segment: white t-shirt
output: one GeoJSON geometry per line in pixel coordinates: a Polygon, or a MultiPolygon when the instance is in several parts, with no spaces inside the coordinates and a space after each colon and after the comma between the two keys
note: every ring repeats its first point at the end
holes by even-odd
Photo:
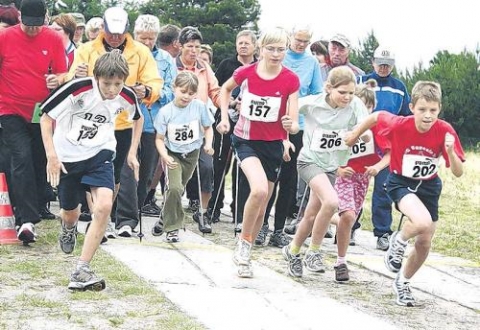
{"type": "Polygon", "coordinates": [[[56,121],[53,139],[56,152],[60,162],[76,162],[88,159],[94,156],[102,150],[110,150],[115,152],[116,146],[116,141],[114,133],[115,129],[114,125],[116,116],[123,112],[127,112],[129,120],[136,120],[140,118],[141,114],[135,94],[130,88],[124,87],[117,97],[111,100],[103,100],[96,81],[93,77],[89,77],[74,80],[60,87],[42,103],[41,110],[56,121]]]}

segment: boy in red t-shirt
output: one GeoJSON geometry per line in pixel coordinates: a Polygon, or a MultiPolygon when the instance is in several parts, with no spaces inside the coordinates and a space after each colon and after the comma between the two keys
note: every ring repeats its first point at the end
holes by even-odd
{"type": "Polygon", "coordinates": [[[410,307],[415,306],[415,300],[411,293],[409,283],[412,276],[418,271],[425,261],[428,255],[438,219],[438,203],[442,187],[442,183],[437,174],[440,156],[444,158],[447,166],[457,178],[463,174],[464,153],[457,134],[450,124],[438,118],[441,108],[441,88],[438,83],[426,81],[418,81],[412,91],[412,100],[410,106],[413,116],[405,117],[398,117],[382,111],[373,113],[346,138],[346,144],[351,146],[363,132],[376,124],[379,135],[386,136],[391,142],[391,151],[390,174],[386,182],[387,193],[397,207],[408,219],[400,232],[396,232],[391,236],[389,248],[385,256],[385,264],[390,271],[398,273],[394,283],[394,289],[397,295],[397,304],[410,307]],[[415,237],[415,245],[402,269],[402,263],[408,240],[415,237]]]}

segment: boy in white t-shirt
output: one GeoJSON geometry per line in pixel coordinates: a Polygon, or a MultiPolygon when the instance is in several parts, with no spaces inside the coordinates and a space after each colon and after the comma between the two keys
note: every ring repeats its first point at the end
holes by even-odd
{"type": "MultiPolygon", "coordinates": [[[[42,115],[40,122],[47,158],[47,179],[53,187],[58,186],[59,200],[61,209],[62,227],[59,241],[61,249],[66,253],[72,253],[76,244],[77,224],[80,213],[80,203],[87,189],[91,192],[94,204],[91,226],[86,235],[80,258],[72,274],[68,288],[72,290],[90,290],[99,291],[104,289],[106,285],[104,280],[96,276],[90,269],[89,264],[99,246],[107,226],[113,200],[114,183],[112,162],[116,148],[116,141],[114,133],[114,124],[116,116],[122,112],[127,112],[132,120],[143,120],[134,91],[123,85],[129,73],[127,62],[119,50],[114,50],[101,56],[97,61],[93,71],[94,77],[81,78],[66,83],[51,94],[41,105],[42,115]]],[[[139,164],[133,151],[127,160],[129,166],[137,172],[139,164]]],[[[131,150],[137,150],[139,141],[132,141],[131,150]]]]}

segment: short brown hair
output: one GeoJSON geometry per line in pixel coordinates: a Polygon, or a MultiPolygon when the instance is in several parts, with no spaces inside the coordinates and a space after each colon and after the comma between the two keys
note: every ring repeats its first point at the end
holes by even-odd
{"type": "Polygon", "coordinates": [[[73,41],[73,39],[77,25],[77,24],[74,17],[70,14],[65,14],[63,13],[53,17],[51,21],[53,23],[55,23],[62,27],[62,28],[69,37],[70,40],[73,41]]]}

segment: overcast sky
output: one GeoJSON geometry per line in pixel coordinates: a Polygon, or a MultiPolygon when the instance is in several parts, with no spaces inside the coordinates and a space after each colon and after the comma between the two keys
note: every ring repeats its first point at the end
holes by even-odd
{"type": "Polygon", "coordinates": [[[476,0],[441,1],[435,0],[334,0],[327,1],[318,0],[259,0],[262,10],[259,24],[261,29],[276,26],[282,26],[289,29],[298,24],[309,24],[314,32],[313,41],[322,38],[327,39],[336,33],[343,33],[349,38],[354,46],[358,46],[358,42],[365,39],[372,29],[380,44],[385,44],[390,46],[396,55],[397,69],[404,71],[405,67],[410,69],[421,61],[427,64],[439,50],[447,50],[452,53],[459,53],[464,49],[474,52],[477,48],[480,40],[480,3],[476,0]]]}

